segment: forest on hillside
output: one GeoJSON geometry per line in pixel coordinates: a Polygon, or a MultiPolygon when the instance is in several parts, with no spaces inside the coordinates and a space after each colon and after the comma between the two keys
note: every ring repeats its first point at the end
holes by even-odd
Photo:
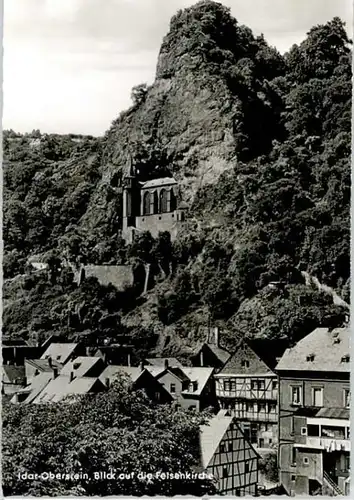
{"type": "Polygon", "coordinates": [[[145,340],[144,352],[153,349],[152,334],[166,335],[169,339],[159,344],[160,353],[187,355],[199,340],[197,327],[211,321],[220,325],[225,332],[223,343],[231,348],[240,337],[287,338],[291,344],[318,326],[340,326],[345,319],[346,307],[335,305],[331,296],[305,284],[302,271],[316,277],[349,303],[351,102],[351,44],[342,21],[337,18],[311,29],[304,41],[283,55],[247,27],[239,25],[226,7],[208,0],[175,14],[161,48],[154,85],[138,85],[132,92],[133,106],[113,121],[110,130],[101,138],[51,135],[36,131],[23,135],[6,130],[3,137],[4,161],[4,305],[3,322],[4,334],[42,339],[59,330],[70,338],[82,335],[94,341],[123,331],[145,340]],[[166,171],[176,176],[189,201],[188,223],[174,243],[164,232],[155,241],[150,234],[142,234],[133,245],[126,245],[121,236],[121,198],[117,180],[123,176],[128,148],[147,179],[166,171]],[[101,264],[149,263],[167,273],[145,297],[138,297],[133,288],[119,293],[92,280],[79,289],[73,282],[72,273],[61,264],[64,257],[71,262],[101,264]],[[36,253],[50,265],[47,272],[35,274],[26,261],[36,253]],[[207,164],[209,178],[202,182],[200,171],[207,164]],[[269,288],[270,282],[282,282],[280,291],[269,288]],[[175,106],[171,117],[171,98],[186,105],[175,106]],[[199,112],[200,120],[191,120],[191,114],[199,112]]]}

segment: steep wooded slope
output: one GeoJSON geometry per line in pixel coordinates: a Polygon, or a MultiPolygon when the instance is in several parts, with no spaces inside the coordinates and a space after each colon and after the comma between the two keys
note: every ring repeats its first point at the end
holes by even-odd
{"type": "MultiPolygon", "coordinates": [[[[40,150],[33,163],[33,153],[27,143],[22,145],[22,157],[10,158],[5,173],[5,274],[10,277],[23,270],[23,261],[27,255],[56,248],[63,253],[95,263],[138,261],[173,269],[173,273],[142,300],[132,302],[130,308],[109,305],[109,314],[121,315],[122,327],[137,336],[155,332],[160,335],[159,352],[180,353],[194,347],[199,339],[198,328],[210,319],[226,329],[225,339],[231,345],[239,335],[285,336],[294,341],[319,324],[337,325],[343,321],[344,309],[333,305],[329,296],[305,286],[301,271],[309,272],[349,301],[349,203],[350,181],[351,53],[343,24],[337,17],[325,25],[314,27],[301,45],[295,46],[283,57],[261,37],[254,37],[249,29],[238,24],[220,3],[203,1],[175,15],[162,45],[157,65],[156,79],[152,86],[138,85],[133,92],[133,106],[117,118],[102,139],[87,142],[81,153],[70,151],[69,158],[58,158],[58,137],[54,145],[45,137],[46,153],[40,150]],[[121,226],[121,197],[118,187],[130,156],[134,158],[143,180],[171,172],[181,184],[183,198],[189,203],[189,222],[177,242],[172,246],[165,237],[154,243],[147,234],[127,249],[117,235],[121,226]],[[278,292],[271,292],[267,286],[270,281],[284,281],[284,287],[278,292]],[[71,203],[75,199],[80,211],[74,213],[71,203]],[[48,148],[57,154],[48,158],[48,148]],[[59,182],[63,191],[55,191],[59,182]],[[23,164],[28,175],[22,176],[23,164]]],[[[100,323],[88,306],[85,328],[100,331],[100,323]]],[[[11,318],[19,315],[11,314],[6,317],[10,331],[17,330],[11,318]]],[[[60,319],[46,330],[61,327],[60,319]]],[[[33,322],[21,328],[31,330],[33,322]]]]}

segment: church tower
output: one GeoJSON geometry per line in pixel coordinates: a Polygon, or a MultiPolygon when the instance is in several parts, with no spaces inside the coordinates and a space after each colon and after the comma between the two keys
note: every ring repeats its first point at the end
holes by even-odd
{"type": "Polygon", "coordinates": [[[135,218],[136,214],[134,209],[136,205],[136,201],[134,199],[136,188],[136,179],[135,170],[133,164],[132,158],[130,155],[126,171],[127,173],[123,178],[123,234],[127,234],[128,227],[135,226],[135,218]]]}

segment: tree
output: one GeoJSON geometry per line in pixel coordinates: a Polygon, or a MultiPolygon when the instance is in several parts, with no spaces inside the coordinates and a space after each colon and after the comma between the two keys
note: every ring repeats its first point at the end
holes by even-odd
{"type": "Polygon", "coordinates": [[[138,106],[144,102],[146,98],[148,90],[148,87],[146,83],[142,83],[132,88],[131,97],[132,101],[135,106],[138,106]]]}
{"type": "Polygon", "coordinates": [[[142,391],[133,391],[130,382],[124,377],[119,377],[109,390],[100,394],[77,397],[68,402],[33,405],[21,405],[3,404],[3,487],[5,496],[12,495],[63,496],[80,494],[87,496],[130,495],[134,496],[147,495],[171,496],[180,494],[199,495],[215,493],[215,486],[208,480],[162,480],[160,475],[164,472],[175,473],[191,472],[199,463],[199,426],[206,421],[207,414],[195,414],[192,419],[189,412],[168,405],[158,406],[151,402],[142,391]],[[32,481],[19,479],[18,473],[39,473],[43,471],[55,473],[75,474],[86,473],[89,478],[81,477],[75,480],[32,481]],[[109,480],[105,478],[94,478],[95,471],[113,472],[127,475],[126,479],[109,480]],[[139,477],[141,473],[152,473],[151,481],[139,477]]]}

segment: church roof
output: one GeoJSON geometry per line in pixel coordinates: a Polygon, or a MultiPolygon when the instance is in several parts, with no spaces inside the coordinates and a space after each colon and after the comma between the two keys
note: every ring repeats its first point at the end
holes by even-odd
{"type": "Polygon", "coordinates": [[[142,189],[155,187],[159,187],[169,185],[173,185],[177,184],[177,181],[172,177],[165,177],[167,178],[162,178],[150,180],[140,184],[142,189]]]}

